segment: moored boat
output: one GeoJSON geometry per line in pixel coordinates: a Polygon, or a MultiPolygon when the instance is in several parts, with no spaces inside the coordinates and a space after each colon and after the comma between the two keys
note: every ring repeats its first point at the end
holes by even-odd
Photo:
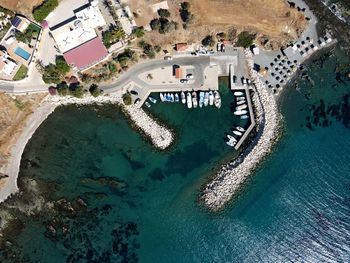
{"type": "Polygon", "coordinates": [[[237,97],[236,100],[239,101],[245,100],[245,97],[237,97]]]}
{"type": "Polygon", "coordinates": [[[149,97],[148,99],[154,104],[157,103],[157,100],[154,98],[150,96],[149,97]]]}
{"type": "Polygon", "coordinates": [[[244,105],[240,105],[236,107],[237,112],[238,110],[242,110],[247,108],[247,104],[242,104],[244,105]]]}
{"type": "Polygon", "coordinates": [[[236,145],[236,141],[230,140],[226,142],[226,144],[232,147],[234,147],[236,145]]]}
{"type": "Polygon", "coordinates": [[[178,93],[175,93],[175,102],[179,102],[179,97],[178,93]]]}
{"type": "Polygon", "coordinates": [[[186,97],[184,92],[182,90],[181,95],[181,100],[183,104],[186,104],[186,97]]]}
{"type": "Polygon", "coordinates": [[[149,108],[151,107],[151,104],[149,102],[145,101],[145,105],[149,108]]]}
{"type": "Polygon", "coordinates": [[[197,108],[198,104],[197,95],[195,91],[193,91],[192,94],[192,103],[194,108],[197,108]]]}
{"type": "Polygon", "coordinates": [[[250,117],[247,115],[244,115],[240,116],[240,119],[248,119],[250,117]]]}
{"type": "Polygon", "coordinates": [[[214,103],[214,96],[212,91],[209,91],[209,105],[213,105],[214,103]]]}
{"type": "Polygon", "coordinates": [[[237,110],[239,111],[235,111],[234,114],[237,115],[243,115],[248,113],[247,110],[237,110]]]}
{"type": "Polygon", "coordinates": [[[161,93],[159,94],[161,102],[164,102],[165,101],[163,93],[161,93]]]}
{"type": "Polygon", "coordinates": [[[214,103],[217,108],[220,108],[221,106],[221,99],[220,95],[218,91],[214,91],[214,103]]]}
{"type": "Polygon", "coordinates": [[[175,101],[174,96],[175,95],[171,93],[170,96],[171,99],[170,102],[174,102],[175,101]]]}
{"type": "Polygon", "coordinates": [[[209,102],[209,92],[205,92],[204,101],[204,106],[207,106],[209,102]]]}
{"type": "Polygon", "coordinates": [[[233,133],[238,136],[241,136],[242,134],[243,133],[236,130],[234,130],[233,133]]]}
{"type": "Polygon", "coordinates": [[[236,129],[241,132],[245,132],[245,129],[243,127],[237,126],[236,129]]]}
{"type": "Polygon", "coordinates": [[[242,92],[236,91],[238,92],[234,92],[234,95],[237,96],[242,96],[245,94],[242,92]]]}
{"type": "Polygon", "coordinates": [[[192,108],[192,100],[191,93],[189,92],[187,92],[187,106],[188,108],[192,108]]]}
{"type": "Polygon", "coordinates": [[[236,138],[229,134],[227,136],[228,139],[236,142],[237,141],[236,138]]]}
{"type": "Polygon", "coordinates": [[[235,104],[240,105],[245,104],[247,102],[244,100],[240,100],[242,101],[237,101],[237,103],[235,104]]]}
{"type": "Polygon", "coordinates": [[[199,107],[202,108],[204,101],[204,92],[201,91],[199,95],[199,107]]]}

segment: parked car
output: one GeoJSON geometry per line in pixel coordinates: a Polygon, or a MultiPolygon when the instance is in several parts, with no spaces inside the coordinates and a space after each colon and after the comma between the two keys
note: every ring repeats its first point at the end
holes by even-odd
{"type": "Polygon", "coordinates": [[[233,83],[236,83],[237,81],[237,76],[235,74],[233,77],[233,83]]]}
{"type": "Polygon", "coordinates": [[[191,79],[195,79],[194,78],[193,74],[187,74],[186,77],[187,80],[191,79]]]}
{"type": "Polygon", "coordinates": [[[173,60],[173,57],[171,56],[166,56],[165,55],[164,60],[173,60]]]}
{"type": "Polygon", "coordinates": [[[140,98],[137,98],[134,102],[135,105],[138,105],[140,102],[140,98]]]}
{"type": "Polygon", "coordinates": [[[180,82],[183,83],[188,83],[188,79],[181,79],[180,82]]]}
{"type": "Polygon", "coordinates": [[[197,52],[191,52],[191,55],[196,56],[198,55],[197,52]]]}
{"type": "Polygon", "coordinates": [[[134,90],[132,90],[129,92],[133,95],[138,95],[138,92],[134,90]]]}

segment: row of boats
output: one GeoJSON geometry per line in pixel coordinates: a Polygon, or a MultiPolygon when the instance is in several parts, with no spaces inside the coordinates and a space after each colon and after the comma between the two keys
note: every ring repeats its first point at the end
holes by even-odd
{"type": "Polygon", "coordinates": [[[209,92],[200,91],[199,94],[195,91],[190,92],[186,92],[186,94],[183,90],[180,94],[176,93],[160,93],[160,100],[163,102],[179,102],[181,98],[182,103],[187,105],[188,108],[194,108],[206,106],[210,105],[210,106],[214,105],[218,108],[222,107],[221,106],[221,99],[220,95],[218,91],[207,91],[209,92]]]}
{"type": "Polygon", "coordinates": [[[238,125],[234,131],[233,129],[233,134],[232,136],[231,134],[227,134],[228,141],[225,143],[231,147],[233,147],[237,144],[237,140],[233,135],[236,135],[236,136],[241,137],[245,131],[245,129],[239,126],[238,125]]]}
{"type": "Polygon", "coordinates": [[[237,105],[234,112],[234,115],[240,116],[241,119],[247,119],[249,118],[248,111],[248,106],[246,100],[246,99],[243,92],[237,91],[233,93],[236,99],[236,105],[237,105]]]}

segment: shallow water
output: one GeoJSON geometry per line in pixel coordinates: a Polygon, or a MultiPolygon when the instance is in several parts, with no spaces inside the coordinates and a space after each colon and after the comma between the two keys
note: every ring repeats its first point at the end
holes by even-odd
{"type": "Polygon", "coordinates": [[[342,75],[343,83],[336,80],[334,70],[335,66],[342,62],[340,55],[325,59],[323,65],[314,62],[305,70],[312,82],[298,80],[298,91],[290,87],[281,98],[281,107],[285,118],[286,128],[284,136],[272,154],[247,184],[239,198],[220,214],[210,214],[196,202],[201,187],[220,161],[235,154],[224,142],[225,133],[240,122],[230,112],[232,97],[224,79],[220,82],[223,105],[221,111],[214,108],[188,110],[181,104],[156,104],[151,109],[152,114],[167,122],[177,133],[176,144],[167,152],[157,152],[131,128],[122,114],[114,106],[94,107],[79,107],[71,106],[59,109],[45,121],[27,146],[23,158],[20,175],[22,186],[30,178],[36,181],[41,194],[53,209],[45,208],[35,216],[29,217],[15,211],[23,224],[23,230],[18,235],[8,236],[13,244],[2,251],[4,256],[16,251],[16,258],[28,262],[254,262],[294,261],[313,262],[349,261],[350,241],[349,237],[350,227],[350,133],[345,121],[347,115],[342,112],[333,117],[327,115],[328,126],[323,127],[324,118],[316,110],[322,98],[326,106],[340,104],[346,109],[343,95],[350,93],[350,82],[342,75]],[[71,202],[74,212],[62,201],[56,202],[63,198],[71,202]],[[48,225],[53,225],[57,232],[48,231],[48,225]],[[76,199],[85,200],[87,207],[76,199]],[[311,119],[312,123],[311,129],[306,126],[311,119]],[[313,120],[317,114],[318,122],[313,120]]]}

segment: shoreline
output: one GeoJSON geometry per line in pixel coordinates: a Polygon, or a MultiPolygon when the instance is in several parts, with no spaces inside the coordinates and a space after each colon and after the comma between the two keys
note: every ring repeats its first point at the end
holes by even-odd
{"type": "Polygon", "coordinates": [[[47,119],[50,114],[54,112],[57,107],[74,104],[76,105],[107,104],[107,103],[116,104],[122,108],[122,112],[133,122],[133,124],[141,130],[143,135],[149,138],[154,147],[163,150],[171,146],[174,140],[174,136],[171,130],[167,129],[167,127],[153,119],[145,112],[140,108],[133,106],[125,106],[122,101],[121,91],[116,93],[98,96],[100,97],[85,96],[82,98],[51,96],[49,95],[43,99],[39,106],[30,116],[27,120],[25,125],[19,137],[11,149],[10,156],[6,164],[3,168],[3,173],[8,177],[1,179],[5,181],[3,186],[0,190],[0,203],[3,202],[14,194],[18,193],[19,189],[17,183],[22,155],[27,144],[41,124],[47,119]]]}
{"type": "Polygon", "coordinates": [[[253,69],[254,63],[250,54],[246,54],[251,76],[254,81],[255,86],[254,91],[253,100],[256,113],[257,133],[255,137],[248,147],[234,160],[222,166],[212,179],[206,185],[200,198],[209,210],[216,212],[222,209],[238,192],[241,187],[252,173],[261,163],[268,154],[272,151],[273,147],[277,142],[279,137],[282,120],[282,116],[279,112],[277,102],[273,95],[269,93],[266,86],[262,83],[257,74],[253,69]]]}

